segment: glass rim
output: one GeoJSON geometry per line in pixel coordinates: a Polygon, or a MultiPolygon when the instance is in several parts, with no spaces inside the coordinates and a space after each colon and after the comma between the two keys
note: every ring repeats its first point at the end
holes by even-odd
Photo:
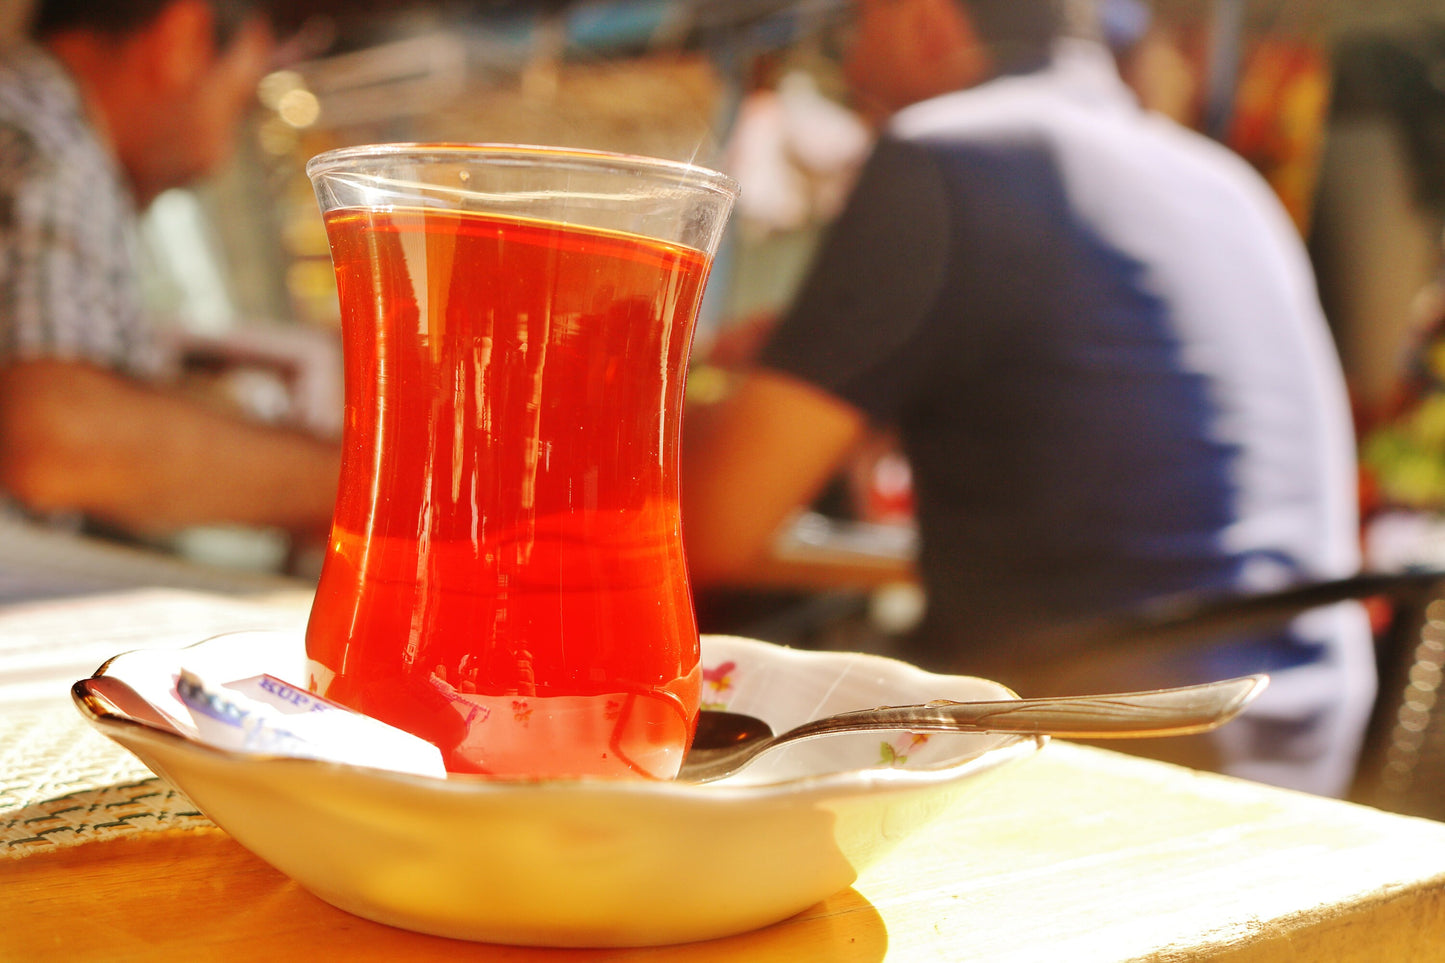
{"type": "Polygon", "coordinates": [[[580,148],[538,145],[482,142],[399,142],[350,146],[326,151],[311,158],[304,167],[308,178],[312,179],[358,161],[405,157],[443,159],[458,159],[469,156],[505,163],[515,163],[545,158],[578,168],[667,175],[679,185],[736,198],[741,187],[734,178],[717,170],[686,162],[635,154],[580,148]]]}

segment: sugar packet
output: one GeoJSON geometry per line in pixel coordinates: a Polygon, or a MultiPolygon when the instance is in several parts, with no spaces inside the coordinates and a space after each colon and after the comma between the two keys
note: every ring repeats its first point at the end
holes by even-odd
{"type": "Polygon", "coordinates": [[[273,755],[317,759],[443,778],[447,775],[439,749],[427,741],[267,674],[220,685],[183,668],[176,679],[176,693],[189,712],[200,740],[221,748],[273,755]]]}

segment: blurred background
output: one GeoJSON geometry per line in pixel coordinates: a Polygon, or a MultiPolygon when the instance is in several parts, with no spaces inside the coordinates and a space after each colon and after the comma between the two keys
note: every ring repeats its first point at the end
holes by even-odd
{"type": "MultiPolygon", "coordinates": [[[[688,384],[689,403],[700,405],[725,397],[775,315],[790,303],[823,233],[840,210],[874,135],[846,103],[841,63],[851,4],[839,0],[276,0],[282,56],[255,89],[238,150],[224,168],[200,184],[162,194],[144,213],[144,290],[150,312],[172,336],[184,386],[268,421],[336,438],[342,420],[339,314],[328,244],[304,164],[322,151],[356,144],[408,141],[512,142],[613,150],[694,162],[728,171],[743,191],[717,260],[699,323],[688,384]]],[[[1258,169],[1282,201],[1310,252],[1329,325],[1344,365],[1358,440],[1365,572],[1445,570],[1445,6],[1438,0],[1100,0],[1106,40],[1141,104],[1223,143],[1258,169]]],[[[897,571],[916,549],[910,469],[888,437],[862,446],[819,499],[776,534],[775,555],[838,574],[830,589],[758,585],[697,591],[700,628],[802,646],[886,652],[918,624],[925,603],[917,584],[848,578],[862,569],[897,571]]],[[[165,562],[113,553],[9,520],[0,511],[1,600],[57,597],[135,584],[238,590],[313,585],[320,560],[279,531],[207,527],[165,537],[165,562]]],[[[1370,766],[1395,797],[1368,795],[1373,804],[1444,818],[1435,785],[1445,785],[1445,714],[1435,710],[1445,675],[1445,602],[1433,575],[1421,606],[1374,610],[1382,683],[1370,766]]],[[[0,0],[0,40],[23,33],[30,0],[0,0]]],[[[1324,589],[1349,595],[1286,597],[1282,608],[1385,591],[1370,580],[1324,589]]]]}
{"type": "MultiPolygon", "coordinates": [[[[340,431],[338,311],[326,239],[304,168],[307,158],[330,148],[381,141],[449,140],[555,144],[649,154],[723,168],[742,181],[742,199],[713,276],[698,334],[689,393],[703,400],[727,390],[729,366],[747,356],[751,326],[788,302],[821,232],[836,213],[871,137],[841,99],[839,31],[847,10],[841,0],[483,0],[398,3],[293,0],[280,10],[285,65],[260,82],[239,152],[223,171],[198,187],[165,193],[146,213],[147,296],[154,310],[187,344],[186,376],[267,419],[300,422],[326,434],[340,431]]],[[[1445,372],[1445,346],[1432,351],[1432,326],[1445,312],[1440,286],[1445,202],[1445,14],[1437,0],[1107,0],[1105,34],[1142,102],[1229,145],[1265,174],[1308,240],[1326,309],[1345,365],[1358,421],[1371,562],[1391,567],[1445,555],[1445,403],[1433,404],[1434,362],[1445,372]]],[[[912,550],[908,467],[884,442],[860,458],[817,507],[782,536],[779,551],[905,555],[912,550]]],[[[773,637],[858,621],[888,632],[907,625],[919,601],[904,586],[896,591],[725,600],[713,626],[773,637]]],[[[176,544],[183,554],[243,567],[307,569],[271,533],[201,532],[176,544]]],[[[27,0],[0,6],[0,32],[17,33],[26,22],[27,0]]]]}

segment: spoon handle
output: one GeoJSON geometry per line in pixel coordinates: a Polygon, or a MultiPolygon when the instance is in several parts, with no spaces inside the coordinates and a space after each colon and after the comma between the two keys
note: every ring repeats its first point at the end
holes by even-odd
{"type": "Polygon", "coordinates": [[[982,702],[939,701],[917,706],[883,707],[843,713],[798,726],[778,738],[787,742],[822,734],[885,728],[921,731],[979,731],[1078,738],[1126,738],[1197,733],[1214,729],[1236,716],[1267,684],[1267,675],[1255,675],[1185,687],[1129,693],[982,702]]]}

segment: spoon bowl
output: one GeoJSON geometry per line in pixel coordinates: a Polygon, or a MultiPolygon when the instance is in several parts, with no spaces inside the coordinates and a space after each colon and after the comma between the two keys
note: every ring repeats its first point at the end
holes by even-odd
{"type": "Polygon", "coordinates": [[[681,781],[702,783],[733,775],[765,752],[791,743],[836,733],[875,730],[902,730],[926,732],[983,732],[1073,738],[1135,738],[1191,734],[1212,730],[1234,718],[1265,689],[1269,677],[1259,674],[1191,686],[1112,694],[968,702],[936,701],[918,705],[883,707],[846,712],[810,721],[776,736],[765,721],[744,714],[712,710],[701,711],[696,735],[678,776],[681,781]]]}

